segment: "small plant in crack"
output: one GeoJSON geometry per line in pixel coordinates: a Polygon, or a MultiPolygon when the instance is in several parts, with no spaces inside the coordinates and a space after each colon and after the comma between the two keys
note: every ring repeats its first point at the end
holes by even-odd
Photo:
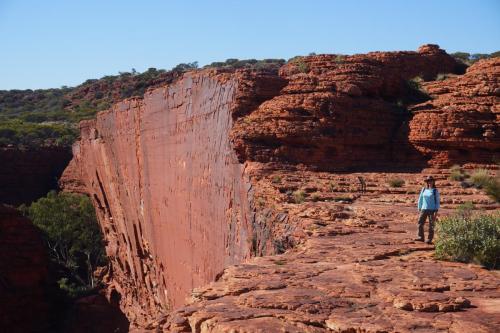
{"type": "Polygon", "coordinates": [[[293,192],[292,196],[293,200],[293,202],[299,204],[304,202],[305,200],[306,195],[304,191],[302,190],[298,190],[294,192],[293,192]]]}
{"type": "Polygon", "coordinates": [[[280,265],[281,266],[286,264],[287,262],[288,261],[281,259],[277,259],[279,260],[274,260],[274,262],[276,265],[280,265]]]}
{"type": "Polygon", "coordinates": [[[273,184],[277,184],[281,183],[282,179],[283,178],[279,175],[274,175],[271,180],[273,184]]]}

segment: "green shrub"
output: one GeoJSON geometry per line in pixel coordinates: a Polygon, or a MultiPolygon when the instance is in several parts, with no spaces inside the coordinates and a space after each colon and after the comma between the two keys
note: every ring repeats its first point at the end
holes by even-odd
{"type": "Polygon", "coordinates": [[[462,204],[458,205],[456,209],[457,210],[457,214],[462,217],[471,217],[473,212],[475,208],[475,206],[472,202],[468,201],[462,204]]]}
{"type": "Polygon", "coordinates": [[[477,263],[489,268],[497,268],[500,264],[500,214],[496,213],[489,215],[485,214],[479,215],[472,215],[466,216],[458,214],[444,218],[437,223],[437,239],[435,247],[435,254],[438,259],[449,260],[463,262],[472,262],[477,263]]]}
{"type": "Polygon", "coordinates": [[[449,179],[455,181],[461,181],[465,179],[465,175],[461,169],[462,168],[458,165],[455,165],[450,168],[450,174],[449,179]]]}
{"type": "Polygon", "coordinates": [[[344,63],[344,62],[346,58],[346,56],[344,55],[337,55],[335,58],[335,62],[339,64],[344,63]]]}
{"type": "Polygon", "coordinates": [[[57,123],[51,124],[41,124],[24,122],[19,120],[8,120],[0,123],[0,141],[1,145],[7,145],[11,144],[17,146],[25,146],[29,147],[34,146],[65,146],[70,145],[75,141],[78,136],[77,128],[64,124],[57,123]]]}
{"type": "Polygon", "coordinates": [[[488,194],[491,198],[497,202],[500,202],[500,181],[498,178],[494,178],[492,177],[485,187],[486,194],[488,194]]]}
{"type": "Polygon", "coordinates": [[[297,69],[300,73],[308,73],[310,69],[309,65],[304,61],[304,57],[300,56],[298,56],[291,58],[288,63],[292,63],[297,69]]]}
{"type": "Polygon", "coordinates": [[[391,187],[398,188],[402,187],[405,183],[405,181],[403,179],[399,178],[388,179],[388,183],[391,187]]]}
{"type": "Polygon", "coordinates": [[[282,179],[283,178],[279,175],[274,175],[271,180],[273,182],[271,183],[277,184],[281,183],[282,179]]]}
{"type": "Polygon", "coordinates": [[[303,203],[305,200],[305,192],[301,190],[296,190],[298,191],[293,192],[292,197],[293,195],[293,202],[299,204],[299,203],[303,203]]]}
{"type": "Polygon", "coordinates": [[[67,275],[60,278],[67,278],[61,282],[69,289],[80,292],[82,289],[95,287],[96,283],[94,279],[93,272],[97,266],[105,265],[106,261],[103,239],[92,204],[87,196],[67,193],[58,193],[51,191],[47,196],[39,199],[28,207],[21,205],[20,210],[32,220],[35,226],[39,228],[47,245],[48,252],[51,259],[55,264],[63,267],[67,275]]]}
{"type": "Polygon", "coordinates": [[[477,169],[471,174],[470,179],[471,183],[478,188],[485,188],[489,182],[490,182],[492,177],[488,174],[487,170],[483,169],[477,169]]]}
{"type": "Polygon", "coordinates": [[[319,201],[321,198],[320,194],[318,193],[313,193],[311,196],[311,200],[315,202],[319,201]]]}

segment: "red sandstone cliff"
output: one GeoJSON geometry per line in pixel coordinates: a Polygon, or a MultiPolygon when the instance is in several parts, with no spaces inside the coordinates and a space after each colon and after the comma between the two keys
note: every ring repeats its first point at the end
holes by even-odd
{"type": "Polygon", "coordinates": [[[2,332],[42,332],[47,330],[49,307],[45,288],[47,284],[49,261],[40,234],[29,220],[25,218],[16,210],[8,206],[0,205],[0,327],[2,332]]]}
{"type": "MultiPolygon", "coordinates": [[[[424,166],[433,155],[421,145],[433,146],[432,141],[416,140],[414,129],[418,127],[408,114],[402,114],[399,99],[405,104],[411,103],[412,93],[406,82],[417,75],[429,80],[441,73],[457,72],[456,62],[437,46],[424,46],[417,52],[390,52],[342,57],[324,55],[307,57],[284,66],[279,73],[242,71],[230,72],[211,70],[188,73],[171,85],[147,92],[143,99],[127,100],[98,115],[96,120],[81,122],[81,139],[73,148],[74,158],[61,179],[66,190],[88,193],[94,202],[107,243],[107,252],[111,262],[107,278],[109,299],[119,304],[133,325],[141,327],[166,311],[181,306],[192,289],[215,279],[224,268],[255,255],[279,253],[295,243],[302,241],[307,234],[300,226],[302,215],[278,209],[278,200],[290,200],[291,192],[302,188],[297,185],[284,185],[274,194],[272,183],[258,181],[277,170],[342,170],[424,166]]],[[[464,149],[496,149],[485,136],[464,149]]],[[[499,83],[490,79],[491,93],[499,83]]],[[[290,179],[303,179],[304,175],[299,172],[290,179]]],[[[317,190],[312,184],[303,191],[312,192],[317,190]]],[[[185,318],[181,332],[188,331],[185,318]]],[[[343,212],[327,211],[342,217],[343,212]]],[[[448,163],[453,161],[453,154],[448,154],[448,163]]]]}
{"type": "Polygon", "coordinates": [[[397,103],[411,94],[407,81],[417,76],[429,79],[440,73],[455,72],[457,65],[452,58],[436,46],[428,45],[420,48],[418,52],[376,52],[365,55],[344,56],[324,55],[305,57],[282,67],[280,75],[288,80],[288,84],[278,96],[264,103],[250,115],[237,121],[233,135],[240,159],[264,162],[275,161],[298,163],[325,170],[346,170],[402,165],[417,164],[421,167],[425,162],[423,157],[408,144],[407,137],[401,134],[407,125],[408,116],[401,111],[397,103]]]}
{"type": "Polygon", "coordinates": [[[244,166],[239,163],[229,141],[229,133],[232,127],[232,112],[243,112],[251,103],[244,98],[245,89],[253,94],[257,100],[279,92],[279,79],[264,80],[261,75],[250,74],[253,80],[241,88],[247,77],[208,71],[188,74],[175,84],[146,93],[144,100],[128,100],[117,105],[111,110],[99,114],[95,121],[81,123],[81,140],[74,148],[74,159],[64,174],[63,183],[67,189],[89,193],[93,199],[107,242],[107,253],[111,260],[109,296],[117,298],[131,321],[136,324],[169,308],[182,305],[187,294],[194,287],[212,280],[227,265],[237,263],[249,256],[251,248],[250,207],[249,198],[250,184],[244,174],[244,166]]]}
{"type": "Polygon", "coordinates": [[[71,152],[68,148],[50,147],[44,147],[33,149],[22,149],[14,148],[0,148],[0,203],[16,205],[23,203],[28,203],[41,197],[51,190],[57,188],[57,180],[65,169],[71,159],[71,152]]]}
{"type": "Polygon", "coordinates": [[[424,88],[430,95],[432,99],[424,103],[413,106],[411,109],[415,115],[410,124],[410,141],[422,152],[432,158],[431,164],[448,166],[452,163],[458,163],[462,164],[466,162],[491,163],[496,155],[497,161],[500,156],[500,90],[500,58],[494,58],[480,61],[469,67],[465,75],[448,77],[442,81],[429,82],[424,84],[424,88]]]}

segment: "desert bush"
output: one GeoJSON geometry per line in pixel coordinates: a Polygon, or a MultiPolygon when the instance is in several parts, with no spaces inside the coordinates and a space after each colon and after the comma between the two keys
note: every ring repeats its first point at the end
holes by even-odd
{"type": "Polygon", "coordinates": [[[318,193],[313,193],[311,196],[311,200],[315,202],[319,201],[321,198],[320,194],[318,193]]]}
{"type": "Polygon", "coordinates": [[[439,259],[463,262],[472,262],[477,263],[489,268],[498,268],[500,263],[500,213],[486,214],[457,214],[444,218],[437,223],[437,240],[435,244],[435,255],[439,259]]]}
{"type": "Polygon", "coordinates": [[[277,184],[281,183],[282,179],[283,178],[279,175],[274,175],[271,180],[273,182],[271,183],[277,184]]]}
{"type": "Polygon", "coordinates": [[[51,261],[62,268],[65,273],[60,280],[60,285],[75,292],[95,287],[96,283],[93,272],[97,266],[105,265],[106,261],[103,239],[92,204],[87,196],[52,191],[45,197],[41,198],[29,206],[21,206],[20,210],[33,221],[34,225],[40,229],[46,244],[51,261]]]}
{"type": "Polygon", "coordinates": [[[494,178],[492,177],[486,185],[485,187],[485,191],[487,195],[488,195],[497,202],[500,202],[500,181],[498,178],[494,178]]]}
{"type": "Polygon", "coordinates": [[[69,145],[75,141],[78,135],[77,129],[69,125],[56,123],[52,124],[45,124],[29,123],[18,120],[7,120],[9,121],[0,122],[0,141],[2,145],[8,145],[25,146],[29,147],[34,146],[65,146],[69,145]]]}
{"type": "Polygon", "coordinates": [[[462,204],[458,205],[456,209],[456,214],[457,214],[462,217],[471,217],[473,212],[475,208],[475,206],[472,202],[468,201],[462,204]]]}
{"type": "Polygon", "coordinates": [[[388,183],[391,187],[398,188],[402,187],[405,183],[405,181],[403,179],[399,178],[393,178],[388,180],[388,183]]]}
{"type": "Polygon", "coordinates": [[[309,65],[304,61],[304,57],[300,56],[296,56],[296,57],[290,59],[289,62],[290,63],[294,64],[294,65],[300,73],[308,73],[310,69],[309,65]]]}
{"type": "Polygon", "coordinates": [[[346,56],[344,55],[337,55],[335,58],[335,62],[339,64],[344,63],[344,62],[346,58],[346,56]]]}
{"type": "Polygon", "coordinates": [[[224,68],[231,69],[246,68],[260,70],[276,70],[284,64],[285,64],[285,59],[265,59],[261,60],[253,59],[242,59],[244,60],[236,59],[228,59],[223,62],[213,62],[210,64],[205,66],[205,68],[224,68]]]}
{"type": "Polygon", "coordinates": [[[293,199],[293,202],[299,204],[299,203],[303,203],[305,200],[305,192],[301,190],[296,190],[298,191],[294,191],[292,195],[293,199]]]}
{"type": "Polygon", "coordinates": [[[466,175],[463,172],[460,166],[459,165],[455,165],[450,168],[450,174],[449,179],[455,181],[460,181],[464,180],[466,175]]]}
{"type": "Polygon", "coordinates": [[[477,169],[472,173],[470,177],[470,181],[475,187],[480,188],[486,188],[487,184],[491,181],[492,177],[489,175],[487,170],[483,169],[477,169]]]}

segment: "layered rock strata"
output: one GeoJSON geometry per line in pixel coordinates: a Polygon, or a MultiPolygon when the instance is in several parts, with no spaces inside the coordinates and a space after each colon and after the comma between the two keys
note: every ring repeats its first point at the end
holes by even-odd
{"type": "Polygon", "coordinates": [[[431,100],[411,107],[411,111],[415,114],[410,124],[410,141],[424,154],[430,157],[432,164],[446,166],[456,162],[462,164],[467,162],[486,163],[497,162],[500,158],[500,86],[500,57],[486,60],[481,60],[470,67],[464,75],[458,76],[443,76],[442,80],[424,83],[423,87],[430,96],[431,100]]]}
{"type": "Polygon", "coordinates": [[[309,167],[324,170],[342,170],[384,168],[396,166],[425,165],[425,159],[407,141],[407,128],[410,117],[404,106],[415,93],[408,83],[413,77],[434,78],[439,73],[449,73],[458,70],[454,59],[436,46],[428,45],[420,48],[418,52],[376,52],[363,55],[346,56],[336,55],[322,55],[297,58],[281,68],[280,75],[288,80],[288,85],[282,90],[280,95],[262,104],[247,117],[238,119],[233,132],[235,147],[242,161],[247,160],[263,162],[286,162],[303,164],[309,167]]]}
{"type": "MultiPolygon", "coordinates": [[[[345,57],[324,55],[300,58],[282,67],[279,73],[267,72],[205,70],[188,73],[171,85],[146,92],[144,99],[127,100],[98,115],[96,120],[81,123],[81,139],[73,148],[74,158],[61,179],[64,189],[89,194],[95,205],[107,243],[107,251],[111,263],[106,281],[109,299],[120,306],[134,327],[145,327],[155,318],[181,306],[192,289],[219,278],[223,269],[256,255],[271,255],[281,253],[293,246],[300,248],[308,234],[303,227],[303,216],[282,208],[281,200],[301,202],[304,196],[318,190],[313,184],[305,187],[285,184],[275,192],[273,184],[280,183],[284,172],[294,181],[304,182],[305,171],[371,169],[389,170],[395,168],[422,167],[434,162],[433,157],[412,142],[408,135],[412,119],[406,107],[428,98],[407,82],[416,75],[428,80],[442,73],[459,72],[460,68],[454,60],[435,45],[421,47],[418,52],[379,52],[345,57]],[[265,175],[272,175],[271,182],[259,182],[265,175]]],[[[169,330],[199,332],[203,322],[192,321],[189,310],[182,310],[185,314],[162,320],[157,326],[169,330]]],[[[328,214],[347,216],[343,209],[331,206],[327,213],[318,215],[318,220],[327,225],[328,214]]],[[[313,242],[318,255],[340,255],[328,246],[313,242]]],[[[398,237],[391,249],[413,252],[416,245],[399,245],[403,240],[398,237]]],[[[359,239],[361,251],[371,251],[381,245],[359,239]]],[[[484,138],[466,148],[472,150],[488,144],[484,138]]],[[[353,256],[343,263],[352,263],[358,252],[345,248],[353,256]]],[[[204,332],[221,331],[221,325],[210,326],[204,332]]],[[[456,305],[451,297],[446,303],[457,309],[468,304],[456,305]]],[[[254,318],[244,310],[238,320],[254,318]]],[[[265,320],[255,311],[256,325],[265,320]]],[[[234,301],[239,292],[228,291],[234,301]]],[[[272,274],[254,267],[259,274],[272,274]]],[[[255,278],[244,273],[247,282],[255,278]]],[[[325,242],[340,241],[329,237],[325,242]]],[[[332,268],[340,263],[331,261],[332,268]]],[[[229,303],[237,308],[243,305],[229,303]]]]}

